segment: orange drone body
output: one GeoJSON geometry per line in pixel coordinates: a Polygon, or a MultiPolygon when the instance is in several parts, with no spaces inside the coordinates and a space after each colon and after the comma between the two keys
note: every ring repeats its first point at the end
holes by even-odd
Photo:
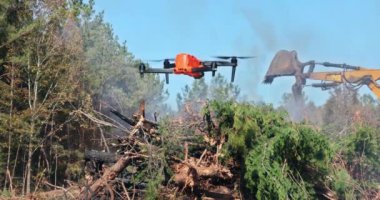
{"type": "Polygon", "coordinates": [[[201,61],[194,56],[189,54],[184,53],[180,53],[179,55],[178,53],[175,59],[175,63],[174,74],[184,74],[195,78],[199,78],[203,77],[204,74],[201,72],[193,72],[194,67],[195,68],[199,68],[203,67],[201,61]]]}
{"type": "Polygon", "coordinates": [[[183,53],[179,53],[181,54],[177,54],[175,59],[167,59],[153,60],[150,62],[159,62],[163,61],[163,69],[157,68],[148,68],[144,63],[140,63],[139,68],[140,75],[142,78],[145,73],[158,73],[165,74],[166,83],[169,84],[169,74],[181,74],[185,75],[190,76],[196,79],[202,78],[206,72],[211,72],[214,77],[218,67],[232,67],[231,82],[235,81],[234,80],[235,72],[237,65],[237,59],[247,59],[253,57],[241,56],[215,56],[220,60],[206,61],[202,61],[198,59],[194,56],[189,54],[183,53]],[[230,59],[230,61],[226,61],[224,60],[230,59]],[[172,63],[169,61],[175,61],[172,63]]]}

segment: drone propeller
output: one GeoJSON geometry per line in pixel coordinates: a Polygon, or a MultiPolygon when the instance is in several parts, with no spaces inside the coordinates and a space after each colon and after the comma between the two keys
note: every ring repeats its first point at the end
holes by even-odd
{"type": "Polygon", "coordinates": [[[228,60],[226,59],[231,59],[235,58],[240,59],[248,59],[255,58],[255,56],[213,56],[216,58],[223,59],[228,60]]]}
{"type": "Polygon", "coordinates": [[[214,61],[211,65],[212,75],[212,77],[214,77],[216,73],[217,65],[216,61],[215,63],[214,61]]]}
{"type": "Polygon", "coordinates": [[[247,59],[256,58],[253,56],[214,56],[217,58],[227,60],[227,59],[231,59],[231,63],[233,64],[229,66],[232,66],[231,81],[232,82],[234,82],[235,75],[237,64],[237,59],[247,59]]]}
{"type": "Polygon", "coordinates": [[[234,81],[235,76],[236,66],[233,66],[232,69],[231,79],[231,83],[235,82],[234,81]]]}
{"type": "Polygon", "coordinates": [[[165,76],[166,84],[169,84],[169,74],[167,73],[165,73],[165,76]]]}
{"type": "Polygon", "coordinates": [[[146,69],[146,68],[145,64],[141,63],[140,62],[139,69],[140,77],[143,78],[144,77],[144,73],[146,69]]]}

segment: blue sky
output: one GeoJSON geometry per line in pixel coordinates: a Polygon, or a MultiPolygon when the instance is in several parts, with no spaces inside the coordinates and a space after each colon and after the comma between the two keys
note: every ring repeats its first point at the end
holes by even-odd
{"type": "MultiPolygon", "coordinates": [[[[192,54],[201,59],[208,59],[214,55],[250,55],[258,57],[248,61],[240,61],[236,75],[235,82],[242,90],[242,94],[247,100],[262,101],[278,105],[284,92],[291,92],[291,86],[294,82],[294,78],[277,78],[272,85],[265,85],[261,83],[268,67],[275,53],[280,49],[296,50],[301,61],[315,60],[358,65],[374,68],[380,68],[379,50],[380,46],[380,1],[338,0],[303,1],[287,0],[270,1],[236,0],[215,1],[197,0],[168,0],[154,1],[142,0],[136,1],[122,0],[98,1],[94,2],[96,11],[105,11],[105,20],[111,24],[120,41],[127,41],[128,48],[137,58],[145,60],[172,57],[181,52],[192,54]]],[[[169,103],[174,103],[176,94],[187,84],[191,84],[194,79],[182,75],[178,76],[170,75],[170,84],[166,86],[170,94],[169,103]]],[[[305,92],[312,101],[319,105],[323,103],[328,96],[328,92],[313,88],[305,88],[305,92]]],[[[230,69],[219,70],[229,81],[230,75],[230,69]]],[[[370,93],[369,89],[362,87],[361,93],[370,93]]],[[[161,67],[161,63],[157,63],[151,67],[161,67]]],[[[210,79],[211,74],[206,74],[206,80],[210,79]]]]}

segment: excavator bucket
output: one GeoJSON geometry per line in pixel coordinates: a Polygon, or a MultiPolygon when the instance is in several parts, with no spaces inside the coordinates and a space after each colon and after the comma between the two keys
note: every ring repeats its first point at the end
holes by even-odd
{"type": "Polygon", "coordinates": [[[272,83],[272,82],[275,77],[282,76],[292,76],[294,75],[302,69],[301,65],[302,65],[298,60],[296,51],[292,51],[282,50],[278,52],[277,52],[271,63],[269,68],[265,76],[264,83],[268,84],[272,83]]]}

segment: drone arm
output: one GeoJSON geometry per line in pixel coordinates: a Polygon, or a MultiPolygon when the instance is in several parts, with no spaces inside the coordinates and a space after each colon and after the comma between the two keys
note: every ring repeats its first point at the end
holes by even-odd
{"type": "Polygon", "coordinates": [[[162,73],[167,74],[175,72],[172,70],[174,69],[164,69],[152,68],[148,68],[144,70],[143,73],[162,73]]]}
{"type": "Polygon", "coordinates": [[[145,73],[158,73],[165,74],[166,84],[169,84],[169,74],[174,73],[174,69],[172,68],[166,69],[150,68],[146,68],[148,69],[142,68],[140,66],[140,72],[141,76],[145,73]]]}
{"type": "Polygon", "coordinates": [[[215,64],[218,66],[216,67],[225,66],[234,66],[235,64],[231,62],[223,61],[205,61],[201,63],[204,64],[202,65],[206,67],[210,67],[213,65],[211,64],[215,64]]]}
{"type": "Polygon", "coordinates": [[[213,71],[214,70],[210,67],[204,66],[206,67],[192,68],[191,71],[192,73],[196,73],[209,71],[213,71]]]}
{"type": "Polygon", "coordinates": [[[231,62],[222,61],[218,61],[217,63],[218,67],[220,66],[224,67],[225,66],[236,67],[236,64],[235,64],[231,62]]]}
{"type": "Polygon", "coordinates": [[[165,78],[166,84],[169,84],[169,74],[174,72],[173,68],[169,69],[158,69],[148,68],[150,69],[146,69],[144,73],[158,73],[165,74],[165,78]]]}

